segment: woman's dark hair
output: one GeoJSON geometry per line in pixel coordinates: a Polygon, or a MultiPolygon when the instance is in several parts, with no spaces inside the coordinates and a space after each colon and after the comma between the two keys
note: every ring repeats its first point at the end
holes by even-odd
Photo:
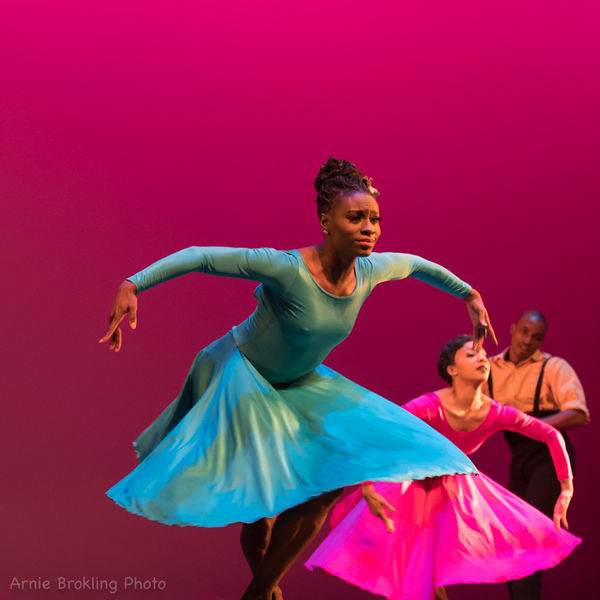
{"type": "Polygon", "coordinates": [[[330,157],[326,163],[322,165],[316,178],[314,183],[317,193],[317,211],[319,215],[328,212],[337,196],[359,192],[363,192],[371,194],[374,198],[380,194],[375,188],[371,187],[371,179],[363,175],[352,162],[344,160],[338,160],[330,157]]]}
{"type": "Polygon", "coordinates": [[[452,379],[447,370],[448,366],[454,365],[456,352],[468,342],[473,341],[473,337],[469,335],[460,335],[448,341],[440,353],[437,367],[439,375],[448,383],[452,385],[452,379]]]}

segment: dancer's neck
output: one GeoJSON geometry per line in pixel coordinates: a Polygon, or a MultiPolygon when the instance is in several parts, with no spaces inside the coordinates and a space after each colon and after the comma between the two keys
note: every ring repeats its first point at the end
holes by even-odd
{"type": "Polygon", "coordinates": [[[341,282],[354,277],[354,269],[356,261],[356,256],[343,256],[338,253],[328,244],[323,244],[315,247],[316,253],[324,275],[327,280],[334,284],[341,282]]]}
{"type": "Polygon", "coordinates": [[[455,379],[451,387],[441,400],[445,408],[450,409],[454,414],[466,413],[479,410],[484,405],[484,398],[482,392],[483,382],[467,382],[455,379]]]}

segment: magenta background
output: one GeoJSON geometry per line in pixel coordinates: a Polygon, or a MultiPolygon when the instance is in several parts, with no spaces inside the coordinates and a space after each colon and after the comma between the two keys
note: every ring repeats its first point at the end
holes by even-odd
{"type": "MultiPolygon", "coordinates": [[[[136,465],[130,442],[176,394],[196,352],[252,310],[251,283],[192,275],[142,295],[138,332],[126,332],[124,349],[118,356],[97,345],[118,281],[169,252],[194,244],[292,248],[319,242],[312,183],[319,165],[330,155],[354,160],[382,192],[383,236],[378,249],[415,252],[447,266],[482,291],[503,348],[513,316],[526,307],[543,309],[551,322],[545,349],[566,357],[580,374],[593,410],[597,372],[598,198],[600,8],[595,1],[411,2],[205,2],[25,1],[3,2],[0,24],[0,124],[4,341],[2,351],[3,425],[1,598],[100,598],[108,594],[8,593],[10,578],[151,576],[167,580],[167,592],[118,593],[118,598],[238,598],[250,576],[237,545],[238,525],[219,530],[167,527],[129,515],[106,498],[103,492],[136,465]]],[[[351,337],[329,357],[328,364],[399,403],[442,385],[435,373],[436,352],[447,338],[468,329],[463,303],[414,281],[381,286],[367,303],[351,337]]],[[[579,459],[570,530],[584,537],[583,545],[547,578],[545,598],[589,598],[599,553],[594,425],[572,432],[579,459]]],[[[371,597],[323,574],[311,574],[298,563],[283,582],[286,600],[313,598],[364,599],[371,597]]],[[[505,483],[508,455],[501,438],[490,442],[475,460],[484,471],[505,483]]],[[[507,598],[505,585],[451,589],[451,598],[507,598]]]]}

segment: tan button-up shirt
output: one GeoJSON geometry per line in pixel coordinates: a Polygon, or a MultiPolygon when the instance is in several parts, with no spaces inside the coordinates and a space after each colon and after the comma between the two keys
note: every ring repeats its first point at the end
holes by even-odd
{"type": "MultiPolygon", "coordinates": [[[[504,358],[509,353],[507,348],[501,353],[490,358],[494,398],[500,403],[515,407],[524,412],[531,412],[534,408],[534,396],[543,361],[552,355],[538,350],[529,358],[516,365],[504,358]]],[[[564,411],[570,409],[582,410],[589,418],[589,413],[581,383],[572,367],[564,359],[557,357],[552,357],[546,365],[540,396],[539,409],[544,410],[564,411]]],[[[484,392],[490,394],[486,384],[484,392]]]]}

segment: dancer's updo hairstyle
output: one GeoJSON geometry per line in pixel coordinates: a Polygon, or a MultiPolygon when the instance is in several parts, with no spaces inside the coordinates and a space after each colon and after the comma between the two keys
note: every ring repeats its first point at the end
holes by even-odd
{"type": "Polygon", "coordinates": [[[437,367],[438,373],[443,380],[452,385],[452,379],[447,371],[447,367],[455,364],[455,358],[456,352],[468,342],[473,341],[473,337],[469,335],[460,335],[448,341],[440,353],[437,367]]]}
{"type": "Polygon", "coordinates": [[[328,212],[332,205],[336,197],[357,192],[362,192],[370,194],[374,197],[378,196],[379,192],[371,186],[371,179],[363,175],[354,164],[348,161],[335,159],[330,157],[326,163],[322,165],[316,178],[314,183],[317,193],[317,211],[319,215],[328,212]]]}

